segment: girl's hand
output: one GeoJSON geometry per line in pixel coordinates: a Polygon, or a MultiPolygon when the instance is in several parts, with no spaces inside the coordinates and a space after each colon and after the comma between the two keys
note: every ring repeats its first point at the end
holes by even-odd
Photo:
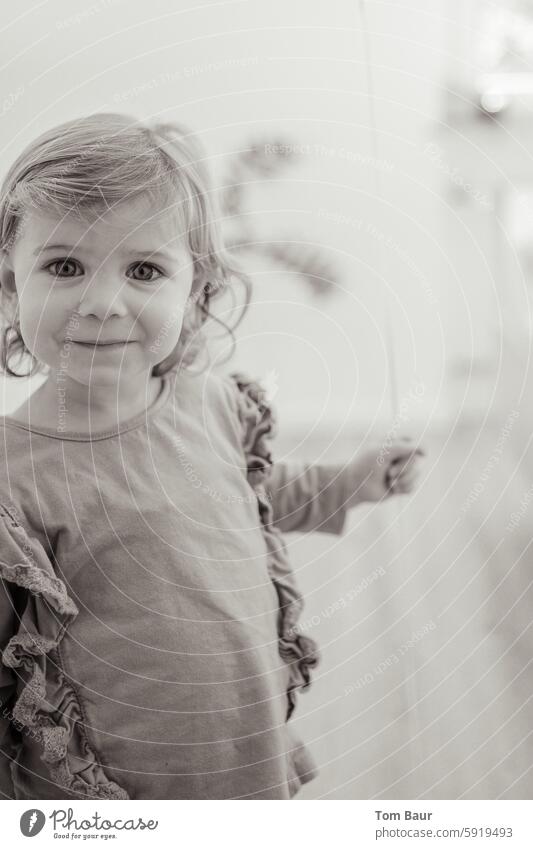
{"type": "Polygon", "coordinates": [[[425,450],[419,447],[413,447],[409,439],[397,439],[385,448],[379,445],[364,449],[352,462],[346,470],[351,476],[350,488],[353,493],[346,503],[348,509],[364,501],[379,501],[392,495],[409,493],[414,489],[420,472],[420,458],[425,455],[425,450]]]}

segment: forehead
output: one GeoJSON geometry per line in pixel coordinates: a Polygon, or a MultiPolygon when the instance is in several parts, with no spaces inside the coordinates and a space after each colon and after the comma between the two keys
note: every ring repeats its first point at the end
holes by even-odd
{"type": "Polygon", "coordinates": [[[159,211],[143,198],[124,202],[111,208],[107,207],[87,212],[83,218],[73,214],[62,215],[51,211],[44,212],[32,210],[25,215],[20,238],[14,249],[32,252],[48,244],[63,244],[102,252],[138,246],[145,250],[150,249],[155,250],[165,247],[176,249],[186,248],[186,235],[184,231],[183,216],[177,209],[159,211]]]}

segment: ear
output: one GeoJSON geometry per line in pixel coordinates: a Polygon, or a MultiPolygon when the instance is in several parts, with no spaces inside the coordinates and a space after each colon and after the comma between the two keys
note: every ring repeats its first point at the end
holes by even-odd
{"type": "Polygon", "coordinates": [[[0,250],[0,290],[1,294],[9,298],[10,298],[16,295],[15,276],[12,263],[8,253],[4,250],[0,250]]]}

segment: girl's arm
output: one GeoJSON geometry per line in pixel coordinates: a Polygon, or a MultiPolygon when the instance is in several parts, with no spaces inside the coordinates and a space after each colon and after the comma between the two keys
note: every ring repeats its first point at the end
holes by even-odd
{"type": "Polygon", "coordinates": [[[267,494],[272,504],[275,525],[284,532],[296,531],[303,532],[315,530],[328,533],[341,534],[345,526],[348,498],[346,468],[344,464],[315,465],[310,462],[274,462],[266,486],[267,494]]]}
{"type": "Polygon", "coordinates": [[[343,532],[348,510],[363,502],[378,502],[395,494],[410,493],[415,486],[419,472],[419,462],[424,450],[411,444],[410,440],[399,439],[391,441],[386,447],[376,445],[362,449],[347,463],[317,465],[307,462],[281,462],[273,464],[266,484],[267,494],[272,504],[275,525],[283,531],[319,531],[338,534],[343,532]]]}
{"type": "Polygon", "coordinates": [[[418,461],[425,451],[410,444],[410,440],[392,439],[385,444],[361,448],[354,457],[345,463],[318,465],[308,462],[272,462],[271,442],[276,433],[276,415],[260,383],[241,373],[234,373],[224,384],[229,390],[229,396],[240,423],[242,445],[247,462],[247,475],[252,487],[258,480],[262,483],[272,507],[273,523],[282,531],[318,531],[341,534],[344,528],[347,510],[364,501],[379,501],[394,494],[411,492],[419,472],[418,461]]]}

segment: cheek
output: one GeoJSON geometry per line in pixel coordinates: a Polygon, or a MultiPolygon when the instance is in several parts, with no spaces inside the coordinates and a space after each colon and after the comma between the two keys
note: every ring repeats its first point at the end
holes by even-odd
{"type": "Polygon", "coordinates": [[[42,292],[43,287],[32,287],[28,286],[21,294],[19,298],[19,310],[21,331],[25,344],[34,355],[46,362],[52,362],[57,356],[58,351],[63,345],[66,337],[73,334],[79,325],[73,317],[74,304],[66,303],[64,298],[56,297],[50,291],[42,292]]]}
{"type": "Polygon", "coordinates": [[[149,354],[156,364],[173,352],[178,343],[184,327],[188,325],[192,319],[194,311],[189,300],[191,292],[191,281],[183,280],[175,280],[169,287],[161,291],[145,309],[141,318],[144,325],[144,336],[148,341],[149,354]]]}
{"type": "Polygon", "coordinates": [[[19,307],[20,323],[22,335],[27,346],[32,350],[46,348],[50,342],[51,326],[57,323],[58,317],[57,313],[49,308],[45,301],[37,297],[31,296],[29,293],[19,300],[19,307]]]}
{"type": "Polygon", "coordinates": [[[155,363],[161,361],[173,351],[179,341],[184,321],[184,306],[174,304],[164,310],[154,310],[145,320],[145,335],[148,345],[148,349],[155,363]]]}

